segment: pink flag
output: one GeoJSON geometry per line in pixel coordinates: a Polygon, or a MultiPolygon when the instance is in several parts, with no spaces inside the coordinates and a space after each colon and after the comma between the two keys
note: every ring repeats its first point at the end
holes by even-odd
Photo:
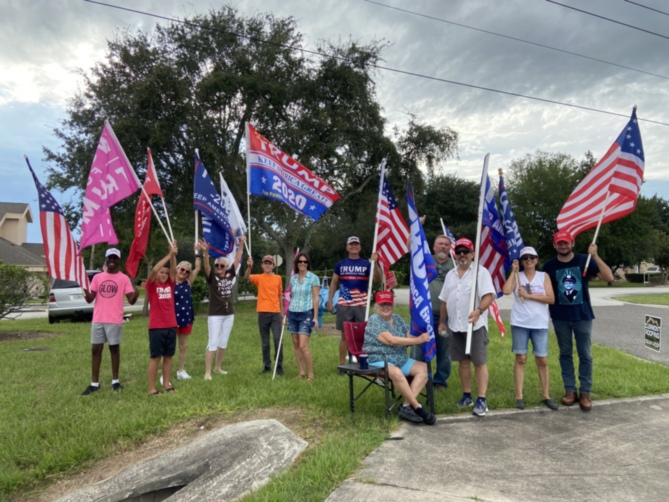
{"type": "Polygon", "coordinates": [[[139,179],[127,158],[110,124],[106,120],[88,178],[83,210],[81,233],[79,251],[86,247],[97,243],[106,242],[110,244],[118,244],[118,239],[112,226],[110,207],[135,193],[140,187],[139,179]]]}

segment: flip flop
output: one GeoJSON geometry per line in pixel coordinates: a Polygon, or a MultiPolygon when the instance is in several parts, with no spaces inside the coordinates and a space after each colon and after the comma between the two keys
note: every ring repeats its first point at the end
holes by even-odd
{"type": "Polygon", "coordinates": [[[156,390],[155,392],[151,393],[148,394],[149,397],[154,396],[162,396],[162,394],[161,392],[156,390]]]}
{"type": "Polygon", "coordinates": [[[176,389],[174,387],[170,387],[165,389],[165,392],[169,392],[172,393],[176,392],[176,389]]]}

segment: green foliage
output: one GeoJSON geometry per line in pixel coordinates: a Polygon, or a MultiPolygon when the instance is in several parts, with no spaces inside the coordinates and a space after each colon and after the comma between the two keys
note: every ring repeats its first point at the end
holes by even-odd
{"type": "Polygon", "coordinates": [[[203,274],[199,274],[196,278],[191,288],[192,290],[193,301],[194,311],[196,312],[199,310],[203,300],[208,297],[208,286],[205,278],[203,274]]]}
{"type": "Polygon", "coordinates": [[[11,316],[21,310],[24,305],[30,300],[43,295],[46,289],[46,281],[44,277],[30,272],[24,268],[12,265],[4,264],[0,261],[0,319],[11,316]]]}

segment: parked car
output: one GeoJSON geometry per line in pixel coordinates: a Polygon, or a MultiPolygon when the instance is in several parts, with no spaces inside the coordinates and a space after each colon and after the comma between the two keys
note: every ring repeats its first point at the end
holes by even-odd
{"type": "MultiPolygon", "coordinates": [[[[90,321],[92,318],[94,303],[87,303],[84,296],[84,291],[77,282],[55,279],[49,292],[48,311],[48,319],[51,324],[58,322],[62,319],[66,319],[90,321]]],[[[87,272],[90,282],[95,275],[101,272],[100,270],[89,270],[87,272]]]]}

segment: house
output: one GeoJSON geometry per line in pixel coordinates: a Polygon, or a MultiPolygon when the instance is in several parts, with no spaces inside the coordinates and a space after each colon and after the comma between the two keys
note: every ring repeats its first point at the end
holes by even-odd
{"type": "Polygon", "coordinates": [[[46,275],[47,271],[42,243],[27,243],[27,225],[33,222],[33,217],[29,204],[0,202],[0,259],[2,263],[20,266],[30,271],[46,275]]]}

